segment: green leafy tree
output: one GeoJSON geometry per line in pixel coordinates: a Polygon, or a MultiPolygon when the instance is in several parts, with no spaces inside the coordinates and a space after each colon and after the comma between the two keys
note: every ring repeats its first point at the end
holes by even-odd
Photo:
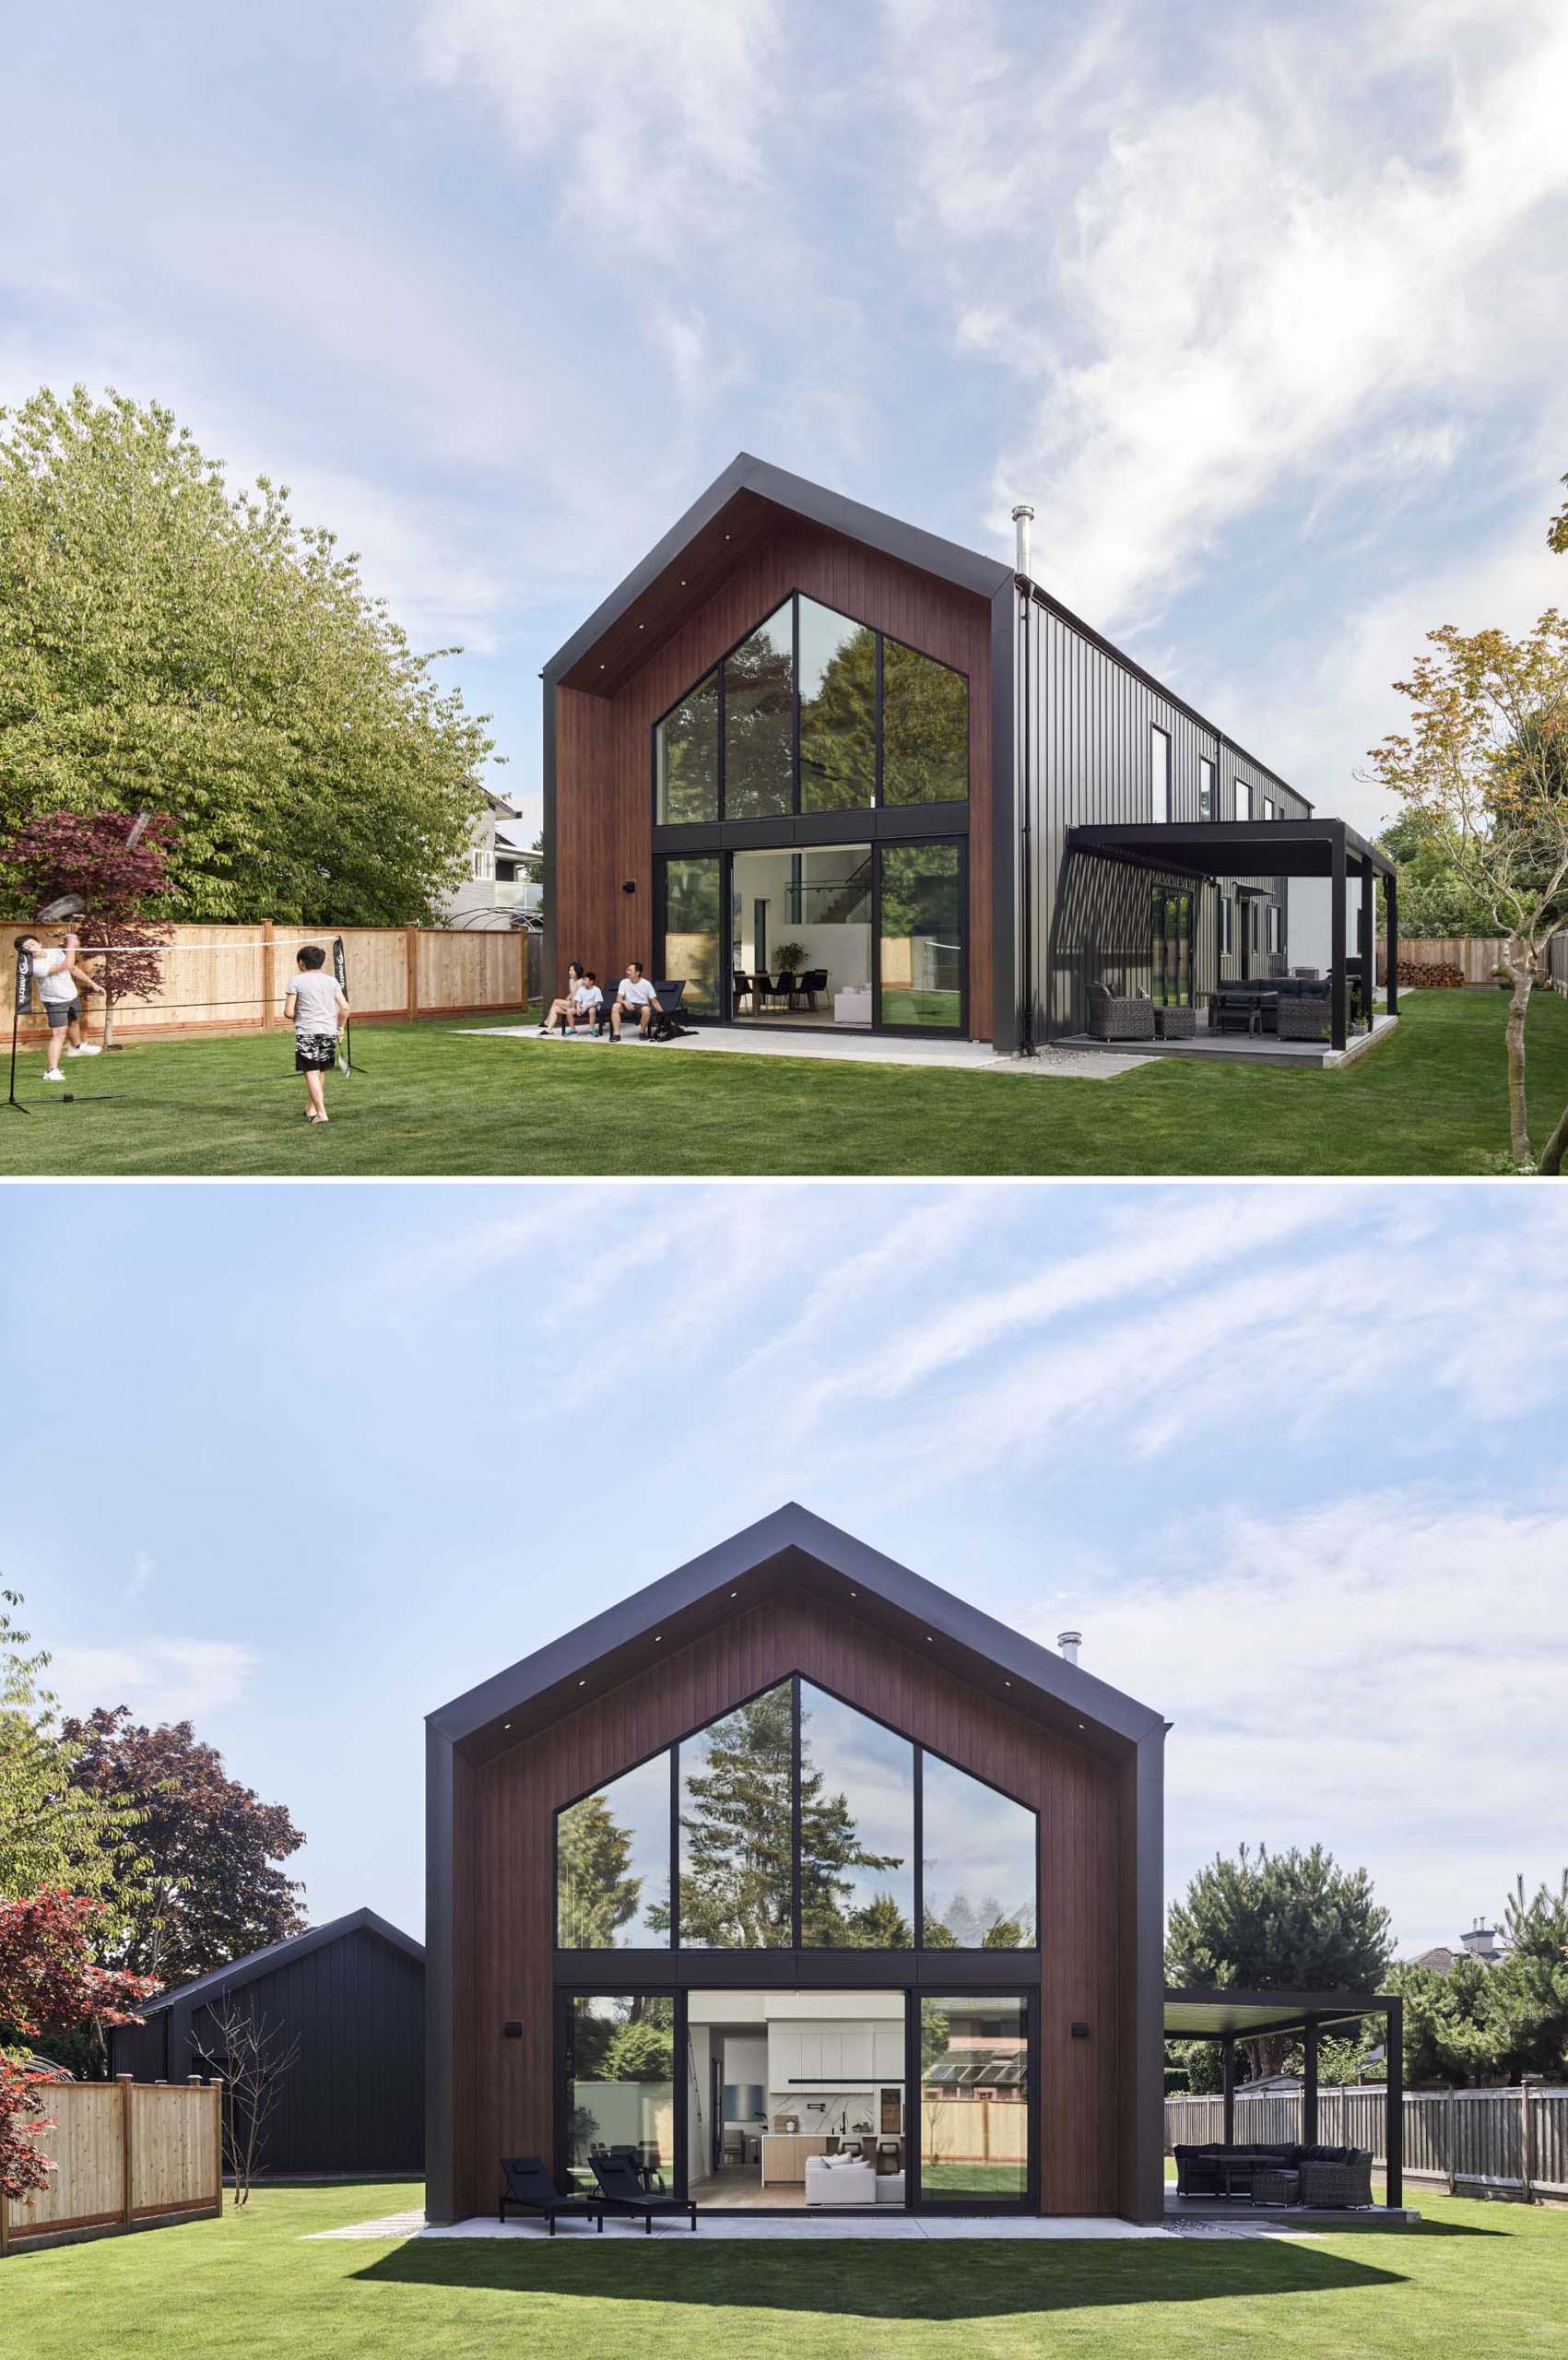
{"type": "Polygon", "coordinates": [[[632,1849],[632,1835],[616,1820],[603,1794],[591,1795],[561,1814],[559,1825],[558,1870],[563,1903],[560,1938],[565,1947],[610,1948],[620,1929],[636,1916],[645,1880],[629,1873],[632,1849]]]}
{"type": "Polygon", "coordinates": [[[1568,1873],[1566,1870],[1556,1892],[1543,1884],[1533,1897],[1527,1899],[1521,1876],[1504,1911],[1501,1930],[1504,1957],[1488,1975],[1485,2013],[1495,2036],[1501,2068],[1512,2081],[1527,2072],[1561,2081],[1568,2065],[1568,1873]]]}
{"type": "Polygon", "coordinates": [[[135,1836],[139,1817],[129,1800],[83,1788],[77,1776],[84,1748],[58,1720],[56,1698],[40,1681],[51,1659],[45,1651],[28,1652],[30,1635],[13,1622],[7,1611],[22,1603],[18,1592],[0,1589],[0,1901],[18,1901],[45,1888],[68,1887],[73,1894],[97,1900],[114,1899],[136,1872],[135,1836]]]}
{"type": "MultiPolygon", "coordinates": [[[[1401,938],[1407,939],[1487,937],[1494,931],[1491,907],[1465,874],[1449,831],[1418,814],[1408,813],[1386,827],[1376,840],[1381,849],[1395,862],[1398,872],[1398,903],[1401,938]]],[[[1378,884],[1378,927],[1383,935],[1387,929],[1385,888],[1378,884]]]]}
{"type": "Polygon", "coordinates": [[[142,1864],[135,1885],[118,1895],[120,1928],[111,1952],[118,1964],[169,1984],[203,1973],[305,1929],[299,1885],[281,1866],[305,1841],[283,1805],[265,1803],[252,1789],[228,1776],[218,1750],[196,1740],[189,1721],[152,1728],[135,1723],[127,1708],[120,1705],[62,1725],[72,1753],[71,1782],[92,1808],[134,1813],[142,1864]]]}
{"type": "MultiPolygon", "coordinates": [[[[1244,1843],[1233,1861],[1218,1857],[1191,1880],[1185,1898],[1170,1909],[1166,1943],[1166,1980],[1176,1987],[1332,1990],[1378,1988],[1392,1954],[1388,1913],[1377,1904],[1367,1871],[1341,1870],[1321,1845],[1275,1854],[1262,1844],[1255,1857],[1244,1843]]],[[[1280,2038],[1256,2038],[1245,2043],[1253,2076],[1281,2070],[1287,2044],[1280,2038]]]]}
{"type": "Polygon", "coordinates": [[[168,410],[112,395],[100,403],[78,386],[66,400],[46,389],[0,418],[0,816],[6,834],[41,812],[158,809],[172,822],[168,906],[152,914],[206,920],[277,918],[308,925],[419,922],[464,872],[489,738],[433,668],[455,648],[419,655],[329,531],[296,523],[284,489],[265,478],[237,493],[168,410]]]}

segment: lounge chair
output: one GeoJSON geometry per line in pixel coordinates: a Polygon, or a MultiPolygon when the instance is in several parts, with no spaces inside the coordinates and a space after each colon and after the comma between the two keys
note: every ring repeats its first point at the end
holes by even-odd
{"type": "Polygon", "coordinates": [[[544,2215],[550,2236],[554,2236],[557,2215],[594,2217],[598,2230],[602,2233],[605,2209],[597,2197],[590,2198],[561,2189],[537,2155],[501,2159],[503,2181],[499,2202],[498,2220],[504,2225],[509,2209],[544,2215]]]}
{"type": "Polygon", "coordinates": [[[691,2231],[696,2229],[696,2203],[666,2196],[651,2196],[645,2192],[637,2167],[624,2155],[595,2153],[589,2157],[600,2189],[599,2203],[608,2210],[644,2219],[645,2233],[651,2234],[654,2215],[688,2212],[691,2231]]]}
{"type": "Polygon", "coordinates": [[[1103,984],[1091,984],[1088,994],[1090,1036],[1099,1040],[1155,1039],[1154,1002],[1144,995],[1114,996],[1103,984]]]}

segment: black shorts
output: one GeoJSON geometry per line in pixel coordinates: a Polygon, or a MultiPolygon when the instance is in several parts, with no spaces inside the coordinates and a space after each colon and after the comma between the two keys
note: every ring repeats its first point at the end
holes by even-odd
{"type": "Polygon", "coordinates": [[[332,1070],[336,1067],[337,1053],[337,1040],[335,1034],[296,1032],[296,1071],[301,1072],[332,1070]]]}
{"type": "Polygon", "coordinates": [[[43,1009],[49,1027],[53,1030],[64,1029],[82,1017],[82,1003],[78,994],[68,1002],[43,1002],[43,1009]]]}

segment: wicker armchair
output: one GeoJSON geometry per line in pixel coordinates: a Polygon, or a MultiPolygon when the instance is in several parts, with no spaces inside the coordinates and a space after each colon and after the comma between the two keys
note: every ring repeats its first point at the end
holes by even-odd
{"type": "Polygon", "coordinates": [[[1303,2207],[1325,2209],[1350,2209],[1372,2206],[1372,2157],[1369,2151],[1349,2150],[1346,2160],[1336,2162],[1303,2159],[1300,2165],[1300,2201],[1303,2207]]]}
{"type": "Polygon", "coordinates": [[[1117,997],[1104,985],[1096,983],[1088,987],[1089,1030],[1091,1037],[1101,1040],[1151,1039],[1155,1037],[1154,1002],[1141,995],[1117,997]]]}
{"type": "Polygon", "coordinates": [[[1278,1010],[1278,1032],[1280,1039],[1305,1040],[1320,1040],[1327,1033],[1330,1022],[1330,1003],[1327,998],[1303,996],[1291,997],[1281,994],[1278,1010]]]}

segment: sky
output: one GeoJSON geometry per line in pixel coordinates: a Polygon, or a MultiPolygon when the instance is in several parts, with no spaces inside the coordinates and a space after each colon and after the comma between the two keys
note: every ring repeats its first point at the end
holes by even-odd
{"type": "Polygon", "coordinates": [[[1562,1447],[1568,1375],[1568,1231],[1550,1196],[1507,1184],[1040,1187],[774,1185],[15,1187],[0,1285],[0,1326],[18,1380],[0,1439],[0,1585],[18,1590],[64,1705],[191,1719],[240,1778],[289,1808],[310,1839],[298,1862],[314,1922],[367,1904],[416,1934],[422,1925],[422,1716],[792,1497],[1045,1645],[1079,1627],[1085,1667],[1168,1717],[1167,1888],[1174,1894],[1215,1852],[1317,1842],[1372,1874],[1405,1954],[1444,1940],[1568,1866],[1568,1461],[1562,1447]]]}
{"type": "Polygon", "coordinates": [[[1565,466],[1568,13],[1550,0],[1309,0],[1272,6],[1136,0],[1086,10],[1010,0],[271,0],[265,8],[62,0],[9,23],[1,90],[0,405],[77,381],[170,405],[239,485],[262,470],[292,488],[299,516],[336,529],[420,647],[463,647],[442,668],[495,724],[499,788],[537,817],[540,665],[741,447],[993,555],[1009,552],[1013,501],[1034,502],[1037,576],[1313,799],[1366,828],[1388,814],[1359,770],[1404,712],[1393,691],[1433,625],[1524,627],[1568,585],[1544,538],[1565,466]]]}

